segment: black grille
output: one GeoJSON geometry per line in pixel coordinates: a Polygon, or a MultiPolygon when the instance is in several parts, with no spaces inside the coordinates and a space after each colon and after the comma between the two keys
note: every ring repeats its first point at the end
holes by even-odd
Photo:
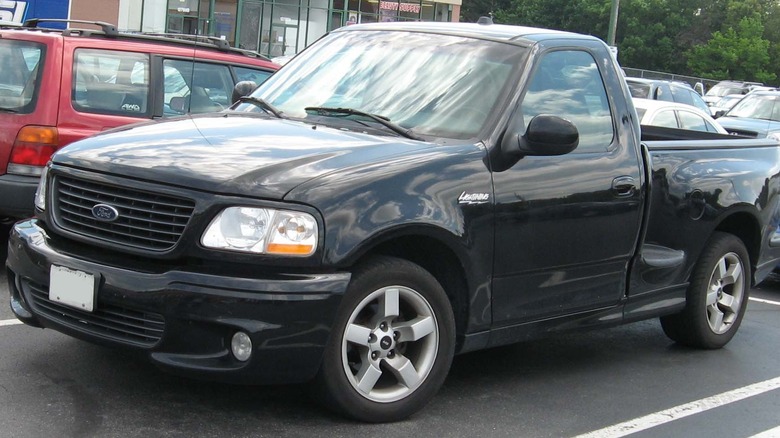
{"type": "Polygon", "coordinates": [[[54,181],[54,212],[57,224],[64,229],[101,240],[148,250],[161,251],[170,249],[178,242],[194,209],[194,202],[190,200],[128,188],[109,185],[62,176],[57,176],[54,181]],[[97,220],[91,210],[98,204],[106,204],[115,208],[119,214],[116,220],[109,222],[97,220]]]}
{"type": "Polygon", "coordinates": [[[154,345],[161,339],[165,324],[162,315],[154,313],[143,312],[103,303],[98,303],[97,309],[92,312],[87,312],[52,301],[48,300],[48,291],[46,287],[23,279],[21,285],[29,301],[37,312],[47,318],[80,331],[111,339],[126,344],[142,347],[150,347],[154,345]]]}

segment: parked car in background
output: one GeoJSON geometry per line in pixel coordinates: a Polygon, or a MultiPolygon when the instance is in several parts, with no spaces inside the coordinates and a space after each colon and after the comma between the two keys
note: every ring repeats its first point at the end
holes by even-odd
{"type": "Polygon", "coordinates": [[[723,127],[706,112],[692,106],[678,103],[646,99],[634,98],[633,101],[641,124],[645,125],[684,129],[725,134],[729,134],[723,127]]]}
{"type": "Polygon", "coordinates": [[[724,96],[717,101],[714,105],[710,107],[710,114],[714,117],[719,117],[723,115],[736,105],[746,95],[740,94],[732,94],[724,96]]]}
{"type": "Polygon", "coordinates": [[[721,81],[707,91],[703,98],[707,105],[712,106],[724,96],[732,94],[746,94],[751,91],[752,88],[764,85],[761,83],[753,82],[731,81],[721,81]]]}
{"type": "Polygon", "coordinates": [[[224,41],[202,37],[190,40],[158,36],[118,33],[113,25],[106,23],[67,22],[95,26],[101,30],[70,29],[66,31],[38,27],[40,21],[63,21],[59,20],[30,20],[23,26],[0,26],[0,158],[0,221],[7,221],[33,214],[33,196],[42,168],[56,150],[72,142],[106,129],[154,118],[221,110],[229,105],[233,87],[237,82],[247,80],[261,83],[280,67],[258,54],[231,48],[224,41]]]}
{"type": "Polygon", "coordinates": [[[693,106],[708,112],[708,105],[696,91],[687,83],[681,82],[627,77],[626,80],[633,98],[638,98],[674,102],[693,106]]]}
{"type": "Polygon", "coordinates": [[[730,133],[742,135],[756,138],[769,137],[780,141],[780,91],[756,91],[747,95],[723,116],[716,120],[730,133]]]}

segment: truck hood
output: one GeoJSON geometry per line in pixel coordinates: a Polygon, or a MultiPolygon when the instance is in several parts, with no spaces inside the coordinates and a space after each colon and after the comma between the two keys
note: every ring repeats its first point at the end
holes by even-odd
{"type": "Polygon", "coordinates": [[[769,120],[735,117],[724,116],[717,119],[717,120],[727,131],[747,135],[754,135],[758,138],[763,138],[767,137],[769,133],[780,130],[780,122],[778,122],[769,120]]]}
{"type": "Polygon", "coordinates": [[[380,136],[331,128],[294,121],[227,113],[218,115],[202,116],[163,122],[155,122],[123,128],[73,143],[55,154],[53,161],[59,164],[148,181],[197,189],[221,194],[278,199],[303,182],[345,168],[378,162],[391,156],[404,156],[419,150],[431,148],[433,144],[391,136],[380,136]]]}

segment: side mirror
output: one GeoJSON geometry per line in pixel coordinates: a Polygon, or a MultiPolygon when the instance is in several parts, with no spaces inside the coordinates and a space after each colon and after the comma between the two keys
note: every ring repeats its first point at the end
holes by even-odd
{"type": "Polygon", "coordinates": [[[722,117],[728,111],[724,110],[717,110],[713,116],[714,120],[715,119],[722,117]]]}
{"type": "Polygon", "coordinates": [[[186,99],[183,97],[172,97],[169,102],[169,105],[171,109],[182,114],[186,112],[186,99]]]}
{"type": "Polygon", "coordinates": [[[524,135],[520,136],[517,132],[511,129],[507,131],[501,145],[502,151],[507,155],[516,157],[527,156],[549,156],[562,155],[572,152],[579,144],[579,134],[575,125],[569,121],[557,116],[542,114],[531,119],[524,135]]]}
{"type": "Polygon", "coordinates": [[[253,81],[239,81],[234,87],[232,94],[231,103],[235,103],[242,97],[250,95],[258,85],[253,81]]]}

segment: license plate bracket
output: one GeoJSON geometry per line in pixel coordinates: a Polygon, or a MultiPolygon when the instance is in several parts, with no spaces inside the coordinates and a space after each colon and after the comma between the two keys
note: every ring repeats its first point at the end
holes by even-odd
{"type": "Polygon", "coordinates": [[[95,308],[96,295],[97,291],[95,276],[86,272],[61,266],[52,265],[50,271],[49,300],[63,304],[83,311],[92,312],[95,308]]]}

